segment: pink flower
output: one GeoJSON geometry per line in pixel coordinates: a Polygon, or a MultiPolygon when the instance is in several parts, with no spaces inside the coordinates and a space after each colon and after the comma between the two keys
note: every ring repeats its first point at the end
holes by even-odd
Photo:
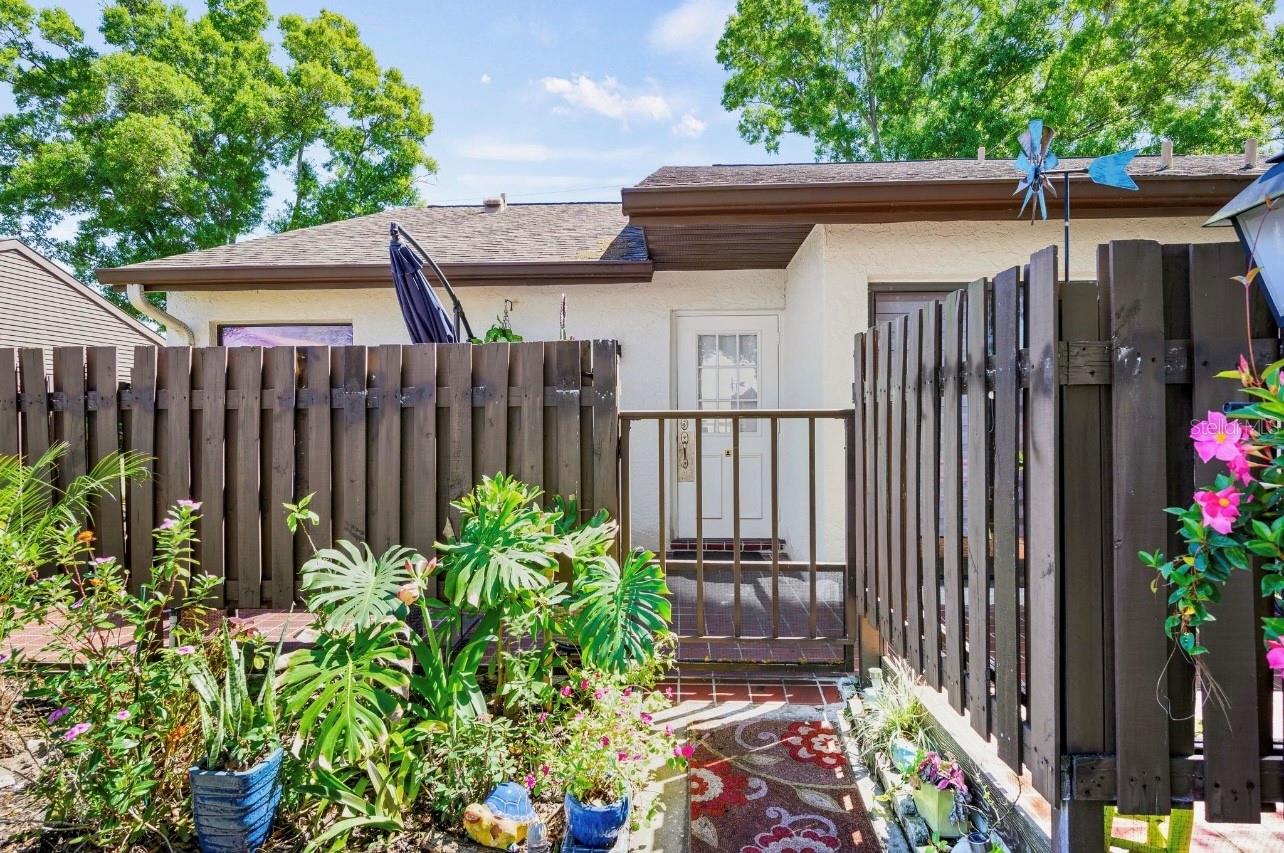
{"type": "Polygon", "coordinates": [[[644,723],[648,724],[652,723],[653,719],[652,715],[646,711],[640,712],[640,720],[644,723]]]}
{"type": "Polygon", "coordinates": [[[1251,483],[1254,479],[1248,459],[1246,455],[1240,455],[1226,462],[1227,469],[1232,476],[1239,481],[1245,484],[1251,483]]]}
{"type": "Polygon", "coordinates": [[[595,690],[593,695],[595,700],[600,701],[606,696],[605,691],[600,688],[595,690]]]}
{"type": "Polygon", "coordinates": [[[685,759],[690,759],[694,753],[694,749],[692,745],[688,743],[684,743],[674,747],[674,756],[685,759]]]}
{"type": "Polygon", "coordinates": [[[190,645],[184,645],[178,647],[175,652],[179,655],[186,656],[195,653],[195,648],[190,645]]]}
{"type": "Polygon", "coordinates": [[[91,563],[95,566],[101,566],[105,564],[113,562],[115,558],[108,556],[100,556],[92,559],[91,563]]]}
{"type": "Polygon", "coordinates": [[[610,743],[610,740],[608,736],[603,736],[600,740],[602,747],[609,747],[610,743]]]}
{"type": "Polygon", "coordinates": [[[52,725],[72,711],[69,707],[61,707],[51,712],[47,718],[47,722],[52,725]]]}
{"type": "Polygon", "coordinates": [[[666,737],[673,737],[673,728],[671,724],[666,724],[664,728],[664,733],[666,737]]]}
{"type": "Polygon", "coordinates": [[[673,688],[666,686],[664,689],[663,694],[665,698],[671,701],[673,699],[674,693],[673,688]]]}
{"type": "Polygon", "coordinates": [[[1284,676],[1284,640],[1276,639],[1270,641],[1267,645],[1266,660],[1269,666],[1278,675],[1284,676]]]}
{"type": "Polygon", "coordinates": [[[413,604],[420,598],[420,591],[418,583],[413,580],[399,586],[396,596],[402,603],[408,606],[413,604]]]}
{"type": "Polygon", "coordinates": [[[85,598],[80,598],[71,605],[71,609],[80,609],[85,603],[85,598]]]}
{"type": "Polygon", "coordinates": [[[630,686],[625,688],[622,692],[622,696],[627,698],[631,696],[634,689],[630,686]]]}
{"type": "Polygon", "coordinates": [[[529,790],[533,789],[536,783],[536,778],[531,774],[527,774],[524,778],[524,783],[525,787],[529,790]]]}
{"type": "Polygon", "coordinates": [[[121,721],[125,721],[129,720],[131,716],[131,712],[126,709],[117,712],[114,716],[117,720],[121,721]]]}
{"type": "Polygon", "coordinates": [[[1239,513],[1240,494],[1233,485],[1217,491],[1197,491],[1193,498],[1202,510],[1202,520],[1204,525],[1221,534],[1228,534],[1239,513]]]}
{"type": "Polygon", "coordinates": [[[167,518],[162,521],[158,527],[158,529],[164,530],[168,530],[173,528],[176,524],[176,520],[172,518],[167,518]]]}
{"type": "Polygon", "coordinates": [[[549,712],[541,711],[537,716],[537,721],[542,724],[546,721],[549,716],[549,712]]]}
{"type": "Polygon", "coordinates": [[[588,680],[586,678],[582,678],[579,685],[579,689],[582,691],[587,691],[590,685],[588,680]]]}
{"type": "Polygon", "coordinates": [[[622,762],[626,762],[629,760],[629,756],[627,752],[620,751],[622,752],[617,752],[617,761],[622,762]]]}
{"type": "Polygon", "coordinates": [[[176,504],[180,507],[194,512],[199,510],[202,506],[201,502],[188,499],[179,499],[176,504]]]}
{"type": "Polygon", "coordinates": [[[11,653],[7,652],[0,652],[0,664],[6,663],[11,657],[11,653]]]}
{"type": "Polygon", "coordinates": [[[570,685],[565,685],[561,688],[560,692],[563,697],[570,697],[572,693],[572,689],[570,685]]]}
{"type": "Polygon", "coordinates": [[[1228,420],[1223,413],[1209,410],[1207,419],[1194,424],[1189,432],[1200,460],[1206,463],[1215,458],[1226,463],[1243,455],[1242,441],[1247,439],[1246,431],[1240,423],[1228,420]]]}
{"type": "Polygon", "coordinates": [[[63,736],[63,739],[69,742],[74,740],[91,728],[91,724],[85,722],[74,724],[63,736]]]}
{"type": "Polygon", "coordinates": [[[541,764],[540,771],[541,775],[546,776],[550,775],[551,769],[548,764],[541,764]]]}

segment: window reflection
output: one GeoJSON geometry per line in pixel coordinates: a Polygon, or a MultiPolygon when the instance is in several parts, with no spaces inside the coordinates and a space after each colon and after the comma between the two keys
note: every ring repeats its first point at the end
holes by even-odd
{"type": "Polygon", "coordinates": [[[265,325],[220,325],[218,332],[219,346],[306,346],[315,345],[344,346],[353,344],[353,330],[351,324],[293,324],[265,325]]]}

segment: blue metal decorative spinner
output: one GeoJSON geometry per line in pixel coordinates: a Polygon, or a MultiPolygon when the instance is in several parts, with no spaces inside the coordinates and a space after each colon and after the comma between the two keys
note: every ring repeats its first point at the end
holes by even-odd
{"type": "Polygon", "coordinates": [[[1041,219],[1047,219],[1046,193],[1057,194],[1051,176],[1062,175],[1065,243],[1065,278],[1069,279],[1070,181],[1070,175],[1086,173],[1094,183],[1134,191],[1139,188],[1127,172],[1128,165],[1139,152],[1136,148],[1092,159],[1085,167],[1069,168],[1058,168],[1061,159],[1049,149],[1055,133],[1039,119],[1029,121],[1028,129],[1019,137],[1021,151],[1014,163],[1015,168],[1024,174],[1014,194],[1024,193],[1019,216],[1029,207],[1031,224],[1035,221],[1036,212],[1041,219]]]}

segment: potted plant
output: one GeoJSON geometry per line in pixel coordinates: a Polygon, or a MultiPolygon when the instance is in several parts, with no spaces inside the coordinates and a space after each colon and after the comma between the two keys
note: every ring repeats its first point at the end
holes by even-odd
{"type": "Polygon", "coordinates": [[[933,832],[948,838],[956,838],[965,835],[968,830],[967,812],[970,802],[970,797],[963,772],[957,761],[944,759],[932,750],[922,756],[917,766],[917,784],[914,790],[913,798],[918,811],[933,832]]]}
{"type": "Polygon", "coordinates": [[[243,646],[223,627],[220,644],[224,666],[222,672],[217,674],[203,654],[191,654],[190,680],[199,701],[203,735],[203,757],[189,772],[193,804],[193,814],[200,849],[205,853],[257,850],[267,840],[282,792],[278,779],[283,754],[278,735],[277,700],[274,683],[275,663],[281,646],[267,656],[258,691],[252,694],[247,673],[250,664],[243,646]]]}

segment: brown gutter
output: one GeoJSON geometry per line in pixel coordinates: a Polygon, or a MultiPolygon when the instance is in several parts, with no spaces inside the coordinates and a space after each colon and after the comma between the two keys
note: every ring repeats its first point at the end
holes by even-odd
{"type": "MultiPolygon", "coordinates": [[[[292,289],[390,287],[392,283],[390,267],[384,264],[164,266],[154,264],[96,270],[97,281],[115,288],[137,283],[153,291],[292,289]]],[[[654,268],[650,261],[586,261],[551,262],[444,263],[440,266],[452,284],[467,286],[497,285],[512,286],[537,285],[564,285],[649,282],[654,268]]]]}
{"type": "MultiPolygon", "coordinates": [[[[1014,180],[979,180],[656,186],[631,187],[622,189],[622,210],[634,225],[760,224],[771,223],[881,223],[915,221],[989,220],[1014,218],[1020,207],[1020,196],[1013,196],[1014,180]]],[[[1141,191],[1131,192],[1095,185],[1084,178],[1071,180],[1074,215],[1080,218],[1179,216],[1209,215],[1258,175],[1246,173],[1243,177],[1221,176],[1202,177],[1149,175],[1135,176],[1141,191]]],[[[1050,207],[1058,202],[1049,196],[1050,207]]]]}

